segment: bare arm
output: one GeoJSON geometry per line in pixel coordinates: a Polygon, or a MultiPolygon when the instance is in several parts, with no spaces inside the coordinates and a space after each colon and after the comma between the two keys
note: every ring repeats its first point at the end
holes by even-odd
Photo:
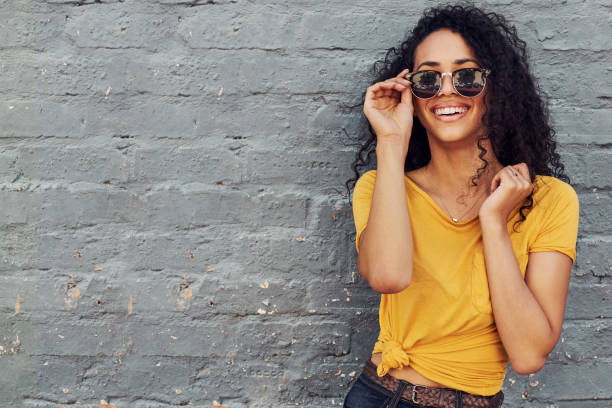
{"type": "Polygon", "coordinates": [[[404,178],[404,166],[413,124],[413,109],[410,82],[403,77],[408,70],[404,70],[394,78],[375,84],[368,88],[364,104],[364,112],[377,136],[377,145],[376,150],[378,167],[367,226],[360,236],[358,262],[359,272],[369,283],[374,290],[381,293],[394,293],[402,291],[410,284],[412,273],[412,261],[413,249],[412,234],[406,198],[406,190],[404,178]]]}
{"type": "Polygon", "coordinates": [[[410,284],[412,273],[412,264],[413,248],[412,233],[408,208],[406,200],[406,191],[404,177],[404,162],[405,158],[402,154],[402,148],[392,143],[379,143],[376,149],[378,164],[376,179],[367,227],[360,236],[358,262],[358,268],[360,273],[369,283],[374,290],[381,293],[395,293],[403,290],[410,284]]]}
{"type": "Polygon", "coordinates": [[[499,334],[515,371],[520,374],[528,374],[540,370],[545,363],[548,355],[556,345],[561,332],[572,264],[572,260],[564,254],[556,252],[543,252],[530,254],[527,268],[526,281],[522,278],[505,223],[492,221],[482,225],[486,267],[493,311],[499,334]]]}
{"type": "Polygon", "coordinates": [[[523,163],[505,167],[494,177],[493,184],[494,191],[481,207],[480,214],[486,268],[492,307],[498,332],[515,371],[520,374],[528,374],[540,370],[545,363],[548,355],[554,348],[561,333],[572,263],[572,259],[563,253],[554,251],[534,252],[529,254],[525,279],[523,279],[506,225],[508,215],[511,209],[519,204],[532,190],[527,166],[523,163]]]}

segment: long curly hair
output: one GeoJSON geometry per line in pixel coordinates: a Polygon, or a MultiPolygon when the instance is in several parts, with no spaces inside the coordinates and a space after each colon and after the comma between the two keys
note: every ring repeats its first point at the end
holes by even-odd
{"type": "MultiPolygon", "coordinates": [[[[413,68],[415,48],[430,34],[444,28],[460,34],[473,50],[477,58],[491,73],[488,77],[486,91],[489,96],[484,98],[485,111],[481,120],[485,131],[476,141],[482,165],[472,177],[471,182],[474,187],[489,164],[485,157],[487,151],[481,142],[488,138],[495,156],[503,166],[525,162],[529,168],[532,183],[536,175],[554,176],[564,181],[569,181],[556,149],[555,132],[550,123],[546,97],[541,91],[529,69],[526,43],[518,37],[516,29],[502,16],[493,12],[486,12],[470,4],[448,5],[427,9],[412,31],[400,45],[389,49],[384,59],[376,62],[371,69],[374,78],[372,84],[397,76],[404,68],[413,68]]],[[[415,116],[409,147],[403,170],[408,171],[425,166],[431,157],[426,130],[415,116]]],[[[355,176],[345,183],[349,195],[360,175],[360,170],[368,168],[375,153],[376,135],[368,122],[368,132],[359,136],[355,144],[359,149],[351,166],[355,176]]],[[[524,221],[533,204],[533,192],[520,209],[520,218],[517,223],[524,221]]],[[[355,106],[363,106],[365,91],[361,103],[355,106]]]]}

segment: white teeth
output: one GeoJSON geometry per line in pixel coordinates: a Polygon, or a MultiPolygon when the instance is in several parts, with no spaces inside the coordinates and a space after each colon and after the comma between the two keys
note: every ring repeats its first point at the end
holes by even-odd
{"type": "Polygon", "coordinates": [[[465,112],[469,109],[465,107],[448,107],[444,108],[436,109],[435,112],[436,115],[446,115],[465,112]]]}

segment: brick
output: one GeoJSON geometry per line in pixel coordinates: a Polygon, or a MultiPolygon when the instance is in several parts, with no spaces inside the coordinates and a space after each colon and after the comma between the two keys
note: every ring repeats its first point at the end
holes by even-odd
{"type": "Polygon", "coordinates": [[[295,152],[287,151],[247,151],[246,166],[244,173],[244,181],[261,184],[272,185],[289,180],[296,184],[303,185],[309,185],[317,183],[319,185],[340,188],[345,181],[350,177],[350,168],[349,163],[354,155],[353,151],[348,152],[338,151],[299,151],[295,152]]]}
{"type": "Polygon", "coordinates": [[[307,49],[315,48],[366,49],[374,51],[397,45],[404,35],[405,31],[416,23],[417,15],[402,14],[390,12],[380,12],[369,9],[359,10],[348,8],[335,9],[328,9],[305,12],[303,19],[303,47],[307,49]],[[366,27],[365,31],[356,35],[355,27],[366,27]]]}
{"type": "Polygon", "coordinates": [[[258,8],[256,13],[250,4],[238,9],[230,7],[220,7],[210,8],[206,14],[198,14],[183,18],[176,32],[188,48],[217,48],[226,49],[255,48],[272,50],[290,48],[294,47],[297,39],[299,23],[298,17],[292,13],[280,12],[272,8],[263,9],[258,8]],[[210,25],[211,21],[218,22],[210,25]]]}
{"type": "Polygon", "coordinates": [[[38,145],[16,150],[19,156],[15,162],[16,169],[25,179],[40,180],[56,180],[63,179],[71,182],[110,183],[114,184],[127,182],[129,175],[130,167],[128,163],[132,161],[119,148],[110,149],[105,146],[90,145],[85,147],[77,146],[42,146],[38,145]]]}
{"type": "Polygon", "coordinates": [[[606,219],[612,211],[611,196],[610,192],[604,190],[587,193],[583,193],[579,194],[580,206],[580,229],[583,233],[600,234],[610,233],[610,227],[600,221],[606,219]]]}
{"type": "Polygon", "coordinates": [[[611,183],[608,176],[612,170],[612,153],[607,149],[594,149],[578,145],[572,145],[560,149],[562,160],[572,184],[578,188],[594,190],[610,189],[611,183]]]}
{"type": "Polygon", "coordinates": [[[591,364],[548,364],[543,367],[544,368],[529,380],[534,383],[538,382],[536,387],[527,386],[523,389],[529,393],[528,399],[559,401],[568,400],[575,400],[612,399],[612,380],[609,376],[605,374],[609,369],[609,363],[602,362],[591,364]]]}
{"type": "MultiPolygon", "coordinates": [[[[282,315],[290,313],[309,313],[305,300],[304,288],[299,284],[270,281],[264,278],[255,278],[250,283],[242,282],[222,281],[209,284],[209,288],[204,287],[200,288],[193,303],[193,310],[209,309],[212,313],[245,316],[269,316],[282,315]]],[[[245,268],[236,269],[242,272],[245,268]]]]}
{"type": "Polygon", "coordinates": [[[580,363],[586,361],[595,362],[598,360],[604,361],[612,355],[612,345],[605,340],[610,336],[610,323],[605,319],[595,319],[597,320],[577,321],[574,320],[565,322],[558,344],[549,356],[548,360],[551,361],[565,363],[580,363]]]}
{"type": "Polygon", "coordinates": [[[6,105],[0,108],[0,118],[4,125],[0,134],[0,138],[12,137],[25,138],[31,138],[41,136],[79,136],[87,132],[87,123],[99,124],[103,116],[97,114],[80,104],[72,105],[48,101],[44,102],[7,101],[6,105]]]}
{"type": "Polygon", "coordinates": [[[14,151],[10,151],[6,152],[0,153],[0,183],[5,184],[11,183],[17,180],[20,176],[19,172],[15,167],[15,163],[17,156],[14,151]]]}
{"type": "Polygon", "coordinates": [[[86,9],[78,15],[74,15],[66,21],[65,34],[76,47],[85,47],[118,49],[135,48],[142,48],[151,51],[157,51],[166,39],[170,38],[177,28],[178,24],[176,17],[169,15],[159,15],[128,13],[117,8],[106,8],[104,14],[95,8],[86,9]]]}
{"type": "Polygon", "coordinates": [[[0,376],[0,403],[4,406],[19,406],[23,401],[23,396],[35,393],[37,388],[36,380],[38,373],[38,368],[31,356],[23,354],[16,354],[14,355],[5,355],[0,358],[0,372],[6,374],[10,373],[10,375],[4,375],[0,376]]]}
{"type": "Polygon", "coordinates": [[[174,180],[182,183],[238,184],[242,182],[245,159],[239,155],[242,142],[238,141],[224,141],[222,145],[215,149],[207,146],[184,144],[178,147],[172,144],[165,144],[157,143],[151,146],[139,146],[134,149],[134,157],[135,179],[145,183],[155,183],[174,180]]]}
{"type": "Polygon", "coordinates": [[[38,251],[38,247],[35,229],[32,224],[22,223],[9,225],[4,224],[0,227],[3,232],[0,236],[0,271],[3,276],[17,276],[18,271],[35,267],[35,261],[38,251]]]}
{"type": "Polygon", "coordinates": [[[610,283],[588,283],[584,284],[580,283],[575,284],[571,281],[568,297],[565,315],[566,319],[581,319],[608,318],[612,317],[612,301],[610,283]]]}
{"type": "Polygon", "coordinates": [[[603,108],[609,108],[609,103],[606,102],[608,95],[612,94],[612,87],[610,84],[612,75],[608,72],[602,73],[597,72],[597,63],[589,64],[585,65],[582,59],[576,59],[577,63],[564,66],[562,70],[559,65],[555,65],[551,61],[538,66],[538,72],[544,72],[547,74],[542,77],[540,82],[542,89],[545,89],[547,94],[551,96],[553,106],[560,105],[567,107],[580,106],[584,108],[590,108],[594,109],[603,108]],[[592,72],[575,77],[571,86],[563,83],[568,71],[579,70],[585,69],[592,72]],[[594,81],[589,78],[596,78],[601,76],[601,81],[594,81]]]}
{"type": "Polygon", "coordinates": [[[608,108],[595,109],[569,108],[555,108],[550,111],[551,113],[558,133],[557,140],[564,143],[603,144],[611,143],[612,139],[612,134],[607,130],[612,124],[612,116],[608,108]]]}
{"type": "Polygon", "coordinates": [[[5,226],[11,226],[29,223],[36,221],[38,209],[38,199],[34,193],[22,191],[0,191],[0,201],[3,205],[0,208],[0,225],[5,226]]]}
{"type": "Polygon", "coordinates": [[[596,51],[605,51],[610,49],[609,43],[605,38],[605,34],[589,31],[585,31],[582,27],[589,26],[605,26],[608,24],[605,13],[585,17],[581,16],[563,17],[552,17],[548,14],[541,19],[534,19],[537,36],[542,48],[569,51],[576,49],[584,49],[596,51]]]}
{"type": "Polygon", "coordinates": [[[142,207],[136,194],[126,191],[114,190],[104,186],[86,186],[71,187],[71,191],[61,190],[49,190],[43,193],[38,193],[36,197],[38,204],[36,221],[44,228],[70,227],[81,226],[90,226],[101,223],[125,223],[134,222],[143,217],[138,211],[142,207]]]}
{"type": "Polygon", "coordinates": [[[251,200],[252,205],[250,209],[264,210],[263,216],[259,218],[259,225],[303,228],[306,226],[311,200],[306,194],[300,193],[287,193],[280,195],[271,191],[259,194],[251,200]]]}
{"type": "Polygon", "coordinates": [[[609,256],[609,249],[612,243],[608,237],[604,236],[596,237],[586,239],[582,239],[577,242],[577,252],[579,255],[576,260],[576,270],[578,274],[590,274],[595,277],[612,277],[612,262],[609,256]]]}
{"type": "Polygon", "coordinates": [[[8,9],[0,9],[0,21],[3,21],[3,40],[0,49],[5,49],[15,47],[22,47],[40,51],[57,46],[57,39],[61,37],[64,25],[64,17],[59,15],[33,14],[20,12],[8,9]]]}
{"type": "Polygon", "coordinates": [[[248,205],[248,198],[245,193],[230,191],[225,191],[221,188],[200,189],[189,192],[182,191],[172,186],[170,186],[163,190],[146,193],[143,198],[143,214],[147,214],[149,221],[157,225],[186,227],[228,223],[238,223],[242,221],[242,213],[248,205]]]}

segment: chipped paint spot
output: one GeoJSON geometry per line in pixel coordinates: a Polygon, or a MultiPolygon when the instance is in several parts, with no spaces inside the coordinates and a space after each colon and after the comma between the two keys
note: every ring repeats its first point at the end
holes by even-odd
{"type": "Polygon", "coordinates": [[[18,295],[16,300],[15,307],[15,313],[20,313],[20,305],[21,299],[20,301],[20,296],[18,295]]]}
{"type": "Polygon", "coordinates": [[[184,310],[186,303],[192,296],[192,290],[184,283],[180,285],[180,288],[179,293],[180,291],[179,298],[178,297],[177,300],[179,310],[184,310]]]}
{"type": "Polygon", "coordinates": [[[77,251],[77,257],[78,259],[82,259],[82,255],[80,251],[77,251]]]}
{"type": "Polygon", "coordinates": [[[116,405],[111,403],[107,403],[105,400],[101,400],[99,405],[98,408],[117,408],[116,405]]]}
{"type": "Polygon", "coordinates": [[[192,292],[191,288],[186,288],[186,289],[182,291],[181,296],[186,300],[190,299],[192,296],[192,292]]]}
{"type": "Polygon", "coordinates": [[[79,291],[78,287],[74,287],[70,292],[70,296],[74,299],[76,300],[80,295],[80,291],[79,291]]]}
{"type": "Polygon", "coordinates": [[[128,306],[128,315],[129,315],[133,313],[133,300],[132,296],[129,297],[128,306]]]}

